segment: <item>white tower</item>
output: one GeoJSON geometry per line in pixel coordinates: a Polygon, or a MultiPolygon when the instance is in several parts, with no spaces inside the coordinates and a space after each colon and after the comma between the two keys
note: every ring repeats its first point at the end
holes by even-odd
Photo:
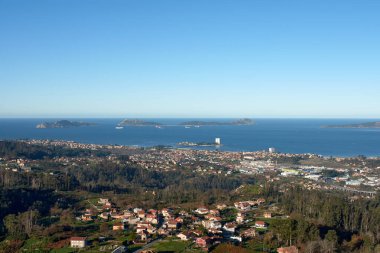
{"type": "Polygon", "coordinates": [[[215,143],[216,145],[220,145],[221,143],[221,139],[219,138],[215,138],[215,143]]]}

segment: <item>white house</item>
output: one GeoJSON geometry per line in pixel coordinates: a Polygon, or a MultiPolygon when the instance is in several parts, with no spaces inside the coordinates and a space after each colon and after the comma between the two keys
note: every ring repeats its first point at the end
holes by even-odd
{"type": "Polygon", "coordinates": [[[86,237],[71,237],[70,240],[70,246],[73,248],[82,248],[86,247],[87,244],[86,237]]]}

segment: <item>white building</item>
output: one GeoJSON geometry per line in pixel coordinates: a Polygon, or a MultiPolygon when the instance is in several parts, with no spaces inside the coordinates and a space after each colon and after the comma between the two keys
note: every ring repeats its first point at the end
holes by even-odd
{"type": "Polygon", "coordinates": [[[86,237],[71,237],[70,240],[70,246],[73,248],[82,248],[86,247],[87,244],[86,237]]]}
{"type": "Polygon", "coordinates": [[[277,148],[271,147],[268,149],[269,153],[276,153],[277,152],[276,149],[277,148]]]}
{"type": "Polygon", "coordinates": [[[219,138],[215,138],[215,143],[216,145],[220,145],[221,143],[221,139],[219,138]]]}

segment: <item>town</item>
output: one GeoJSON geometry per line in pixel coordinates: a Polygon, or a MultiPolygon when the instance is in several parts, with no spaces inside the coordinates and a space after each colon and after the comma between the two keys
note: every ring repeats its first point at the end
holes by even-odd
{"type": "MultiPolygon", "coordinates": [[[[268,151],[248,152],[226,152],[209,150],[158,148],[144,148],[116,145],[83,144],[69,141],[32,140],[24,142],[31,144],[60,146],[78,149],[101,150],[107,150],[128,155],[131,162],[145,169],[163,171],[171,171],[185,169],[190,169],[200,174],[217,174],[228,175],[232,173],[239,173],[251,175],[265,175],[268,181],[276,181],[286,178],[308,189],[339,190],[360,193],[364,196],[374,196],[380,188],[380,159],[360,157],[351,158],[337,157],[323,157],[316,154],[295,154],[279,153],[272,147],[268,151]]],[[[25,161],[8,161],[16,166],[14,172],[18,168],[23,171],[27,171],[31,168],[25,165],[25,161]]],[[[116,159],[111,154],[107,159],[116,159]]],[[[6,165],[4,169],[11,169],[6,165]]]]}
{"type": "MultiPolygon", "coordinates": [[[[84,223],[93,222],[98,222],[104,224],[114,231],[128,231],[128,235],[134,239],[129,242],[139,247],[148,248],[146,245],[153,247],[155,243],[175,241],[175,239],[191,243],[185,245],[204,251],[222,242],[233,242],[240,243],[244,240],[251,239],[268,228],[267,221],[274,217],[272,212],[264,211],[265,199],[235,202],[232,207],[225,204],[217,204],[213,210],[206,207],[199,207],[196,209],[187,211],[182,209],[164,208],[160,210],[154,209],[145,210],[138,207],[130,207],[126,209],[119,208],[108,199],[101,198],[88,201],[89,205],[76,219],[84,223]]],[[[70,237],[70,243],[71,247],[76,247],[83,248],[87,246],[91,246],[89,238],[83,237],[70,237]]],[[[102,242],[107,241],[106,237],[92,238],[91,241],[102,242]]],[[[113,251],[118,252],[126,251],[126,246],[120,246],[113,251]]],[[[107,246],[100,246],[98,251],[104,251],[107,246]]],[[[286,219],[286,216],[278,216],[277,219],[286,219]]],[[[277,210],[272,205],[271,210],[277,210]]]]}
{"type": "MultiPolygon", "coordinates": [[[[298,193],[318,194],[322,192],[328,196],[343,196],[342,201],[373,201],[380,187],[380,159],[361,157],[323,157],[316,154],[289,154],[277,152],[273,147],[269,151],[246,152],[227,152],[215,150],[180,149],[165,147],[132,147],[116,145],[101,145],[49,140],[23,140],[1,143],[0,172],[0,182],[3,190],[18,191],[24,188],[37,194],[31,202],[32,206],[42,201],[50,208],[21,208],[16,215],[3,210],[4,229],[12,239],[12,229],[25,230],[23,237],[15,236],[14,240],[7,239],[3,244],[21,248],[21,252],[111,252],[115,253],[130,252],[230,252],[269,252],[288,253],[312,251],[316,243],[326,250],[348,247],[337,239],[333,243],[327,239],[330,234],[337,236],[341,232],[331,225],[325,232],[324,224],[317,224],[310,219],[304,221],[297,216],[295,206],[288,200],[297,197],[301,202],[306,200],[298,193]],[[290,227],[295,221],[300,227],[305,221],[307,225],[303,234],[308,233],[316,238],[311,242],[299,240],[295,243],[288,239],[290,227]],[[37,239],[54,235],[54,239],[45,240],[37,239]],[[31,225],[22,223],[26,218],[31,225]],[[321,236],[314,236],[317,229],[321,236]]],[[[321,196],[320,203],[326,200],[321,196]]]]}

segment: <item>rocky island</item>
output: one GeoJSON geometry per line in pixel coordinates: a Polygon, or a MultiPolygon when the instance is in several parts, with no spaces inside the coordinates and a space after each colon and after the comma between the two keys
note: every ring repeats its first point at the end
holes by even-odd
{"type": "Polygon", "coordinates": [[[146,121],[138,119],[126,119],[122,121],[117,125],[120,126],[153,126],[160,126],[163,124],[156,122],[146,121]]]}
{"type": "Polygon", "coordinates": [[[380,121],[376,121],[378,122],[370,122],[354,124],[336,125],[331,125],[323,126],[321,127],[328,128],[380,128],[380,121]]]}
{"type": "Polygon", "coordinates": [[[76,121],[62,120],[58,120],[60,121],[50,122],[44,122],[37,125],[36,124],[36,128],[42,129],[51,128],[67,128],[78,127],[87,126],[91,126],[95,125],[94,123],[82,122],[76,121]]]}
{"type": "Polygon", "coordinates": [[[187,126],[211,126],[238,125],[250,125],[254,124],[254,121],[250,119],[244,118],[245,119],[241,119],[233,121],[226,121],[228,122],[220,121],[189,121],[180,123],[180,125],[187,126]]]}

